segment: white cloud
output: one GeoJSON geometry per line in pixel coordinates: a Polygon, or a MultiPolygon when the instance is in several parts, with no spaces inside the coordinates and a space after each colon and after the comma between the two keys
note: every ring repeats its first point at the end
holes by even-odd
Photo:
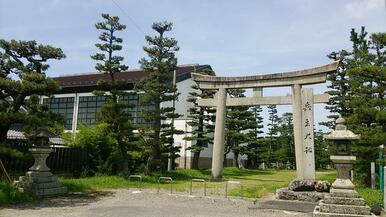
{"type": "Polygon", "coordinates": [[[373,11],[374,10],[382,8],[384,8],[384,0],[355,0],[345,4],[345,6],[344,7],[346,11],[351,17],[359,19],[362,18],[373,11]]]}

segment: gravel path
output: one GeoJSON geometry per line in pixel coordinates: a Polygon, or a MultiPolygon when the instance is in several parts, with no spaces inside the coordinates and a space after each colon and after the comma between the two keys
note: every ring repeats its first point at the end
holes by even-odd
{"type": "Polygon", "coordinates": [[[277,217],[281,216],[296,217],[310,217],[310,214],[271,210],[248,209],[253,206],[253,202],[239,199],[229,199],[221,197],[207,197],[191,196],[179,194],[157,193],[151,190],[147,190],[142,192],[124,189],[107,191],[96,194],[98,195],[80,196],[73,196],[47,199],[33,203],[9,207],[0,210],[0,217],[20,216],[27,217],[98,217],[106,216],[109,217],[171,217],[248,217],[252,216],[267,217],[277,217]]]}

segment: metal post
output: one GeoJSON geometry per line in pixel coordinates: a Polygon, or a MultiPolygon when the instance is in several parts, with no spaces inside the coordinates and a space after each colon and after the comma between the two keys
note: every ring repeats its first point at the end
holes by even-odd
{"type": "Polygon", "coordinates": [[[228,182],[226,182],[225,185],[225,198],[227,198],[227,194],[228,182]]]}
{"type": "MultiPolygon", "coordinates": [[[[385,187],[386,179],[385,181],[386,177],[385,174],[383,174],[383,179],[384,177],[383,182],[383,186],[384,184],[383,188],[385,189],[386,185],[385,187]]],[[[386,191],[382,192],[384,193],[384,207],[386,207],[386,191]]],[[[386,165],[383,169],[384,173],[386,171],[386,165]]]]}
{"type": "Polygon", "coordinates": [[[371,162],[371,166],[370,170],[371,174],[371,189],[375,189],[375,163],[373,162],[371,162]]]}
{"type": "Polygon", "coordinates": [[[379,157],[379,188],[380,192],[383,192],[383,184],[384,176],[383,178],[384,174],[383,165],[384,155],[383,150],[384,152],[384,145],[382,145],[380,146],[379,157]]]}

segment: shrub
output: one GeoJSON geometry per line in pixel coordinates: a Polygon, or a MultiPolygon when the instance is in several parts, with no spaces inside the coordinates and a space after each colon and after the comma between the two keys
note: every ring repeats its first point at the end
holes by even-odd
{"type": "Polygon", "coordinates": [[[1,181],[0,182],[0,206],[3,205],[19,203],[24,202],[32,201],[32,197],[27,194],[23,193],[18,191],[16,187],[8,183],[1,181]]]}

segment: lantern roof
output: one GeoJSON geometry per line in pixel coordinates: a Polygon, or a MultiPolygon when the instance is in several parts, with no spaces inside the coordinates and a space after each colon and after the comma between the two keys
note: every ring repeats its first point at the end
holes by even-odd
{"type": "Polygon", "coordinates": [[[360,139],[360,135],[356,134],[349,130],[347,128],[345,119],[341,117],[339,117],[336,121],[336,123],[335,130],[330,133],[329,134],[324,136],[324,139],[329,140],[356,140],[360,139]]]}

